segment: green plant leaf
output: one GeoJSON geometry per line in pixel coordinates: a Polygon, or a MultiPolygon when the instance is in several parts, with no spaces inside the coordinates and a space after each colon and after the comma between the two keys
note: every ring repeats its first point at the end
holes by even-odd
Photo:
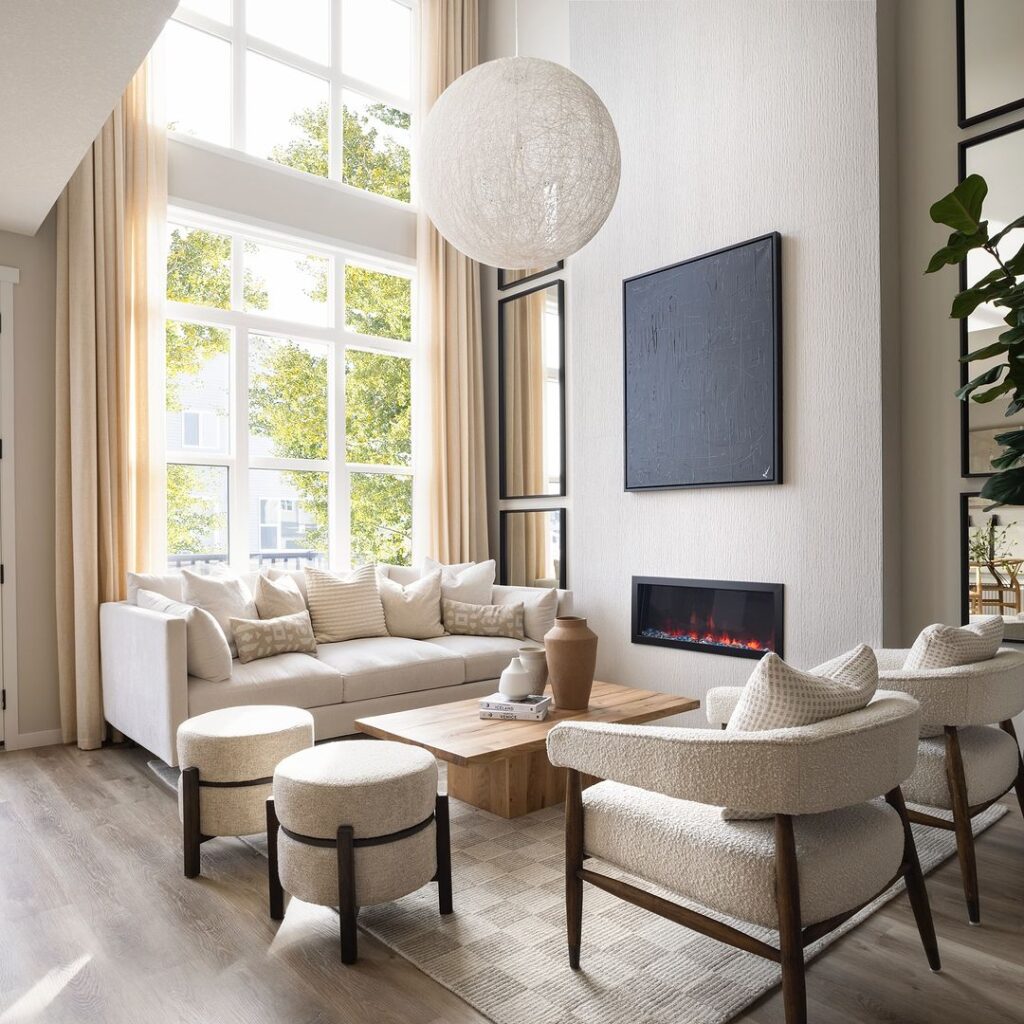
{"type": "Polygon", "coordinates": [[[959,183],[953,191],[933,204],[930,210],[931,218],[934,222],[946,225],[966,235],[971,235],[978,231],[982,205],[989,188],[983,177],[973,173],[959,183]]]}
{"type": "Polygon", "coordinates": [[[989,478],[985,483],[980,492],[981,496],[993,502],[987,509],[1003,504],[1010,504],[1015,505],[1024,504],[1024,468],[1018,467],[1001,472],[989,478]]]}
{"type": "Polygon", "coordinates": [[[996,342],[960,357],[960,361],[966,363],[977,360],[990,358],[1008,350],[1008,345],[1000,342],[996,342]]]}
{"type": "Polygon", "coordinates": [[[964,399],[973,392],[976,388],[991,384],[998,380],[1002,373],[1007,368],[1006,364],[1002,364],[991,368],[958,389],[955,393],[957,398],[964,399]]]}
{"type": "Polygon", "coordinates": [[[1024,327],[1014,327],[1009,330],[1005,331],[998,336],[1000,342],[1007,346],[1016,345],[1024,341],[1024,327]]]}
{"type": "Polygon", "coordinates": [[[1013,230],[1020,227],[1024,226],[1024,215],[1011,222],[989,240],[992,247],[996,247],[1003,237],[1013,230]]]}
{"type": "Polygon", "coordinates": [[[1015,386],[1012,380],[1007,379],[995,387],[981,393],[976,392],[972,394],[972,400],[980,404],[986,404],[990,403],[1002,395],[1014,389],[1015,386]]]}
{"type": "Polygon", "coordinates": [[[947,265],[962,263],[970,251],[982,247],[987,241],[987,222],[983,222],[976,233],[968,235],[957,232],[951,234],[946,245],[934,254],[929,263],[925,273],[932,273],[947,265]]]}
{"type": "Polygon", "coordinates": [[[1024,429],[1015,429],[994,436],[995,443],[1002,447],[1013,448],[1018,450],[1024,452],[1024,429]]]}
{"type": "Polygon", "coordinates": [[[1024,457],[1024,452],[1016,451],[1005,453],[993,458],[990,462],[991,466],[998,470],[1006,470],[1011,468],[1020,462],[1024,457]]]}
{"type": "Polygon", "coordinates": [[[1008,300],[1016,288],[1004,278],[1001,280],[972,287],[960,292],[953,301],[950,314],[951,318],[961,319],[970,315],[980,305],[991,302],[1000,305],[1010,305],[1008,300]]]}

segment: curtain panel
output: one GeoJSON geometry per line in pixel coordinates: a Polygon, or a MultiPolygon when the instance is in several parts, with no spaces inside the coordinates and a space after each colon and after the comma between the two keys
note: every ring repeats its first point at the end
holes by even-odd
{"type": "Polygon", "coordinates": [[[124,598],[127,571],[149,568],[154,547],[150,526],[161,474],[152,457],[151,414],[148,403],[150,338],[162,329],[163,262],[162,237],[167,205],[165,131],[156,116],[149,60],[137,73],[57,202],[56,445],[56,516],[58,667],[63,740],[91,750],[101,745],[105,731],[101,687],[98,615],[100,603],[124,598]]]}
{"type": "MultiPolygon", "coordinates": [[[[420,213],[417,232],[420,325],[426,341],[425,416],[418,419],[420,480],[417,514],[425,525],[425,553],[445,563],[488,559],[486,467],[480,280],[479,267],[443,239],[425,214],[420,213]]],[[[478,62],[478,0],[424,0],[421,9],[421,119],[448,85],[478,62]]]]}

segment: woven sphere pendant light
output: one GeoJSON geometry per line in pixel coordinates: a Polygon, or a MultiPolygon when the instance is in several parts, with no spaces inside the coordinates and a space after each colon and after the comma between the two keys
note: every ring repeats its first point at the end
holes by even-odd
{"type": "Polygon", "coordinates": [[[510,269],[543,268],[578,251],[598,232],[613,206],[619,184],[620,152],[615,129],[606,107],[588,84],[560,64],[534,58],[512,56],[478,65],[453,82],[437,100],[424,123],[420,141],[420,200],[440,233],[463,254],[488,265],[510,269]]]}

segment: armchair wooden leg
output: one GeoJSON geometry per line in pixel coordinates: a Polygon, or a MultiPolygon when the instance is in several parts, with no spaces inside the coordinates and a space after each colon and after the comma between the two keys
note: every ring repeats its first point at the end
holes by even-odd
{"type": "Polygon", "coordinates": [[[350,826],[341,825],[337,831],[337,849],[341,961],[345,964],[354,964],[357,959],[357,946],[356,917],[357,913],[354,865],[354,829],[350,826]]]}
{"type": "Polygon", "coordinates": [[[200,801],[199,768],[189,766],[181,771],[182,788],[183,848],[183,865],[185,877],[190,879],[199,876],[201,867],[200,852],[202,840],[200,825],[200,801]]]}
{"type": "Polygon", "coordinates": [[[976,859],[962,755],[957,728],[948,725],[945,729],[947,781],[951,798],[958,856],[970,925],[980,925],[980,906],[976,859]]]}
{"type": "Polygon", "coordinates": [[[278,868],[278,851],[279,823],[276,813],[273,797],[269,797],[266,802],[268,865],[269,912],[272,920],[281,921],[284,917],[284,896],[278,868]]]}
{"type": "Polygon", "coordinates": [[[901,788],[897,787],[886,794],[886,800],[899,814],[903,825],[904,841],[903,873],[908,895],[922,942],[931,970],[937,972],[941,967],[937,942],[928,896],[904,799],[901,788]]]}
{"type": "Polygon", "coordinates": [[[806,989],[798,873],[792,817],[786,815],[775,815],[775,890],[779,928],[783,996],[786,1024],[807,1024],[806,989]]]}
{"type": "Polygon", "coordinates": [[[1002,729],[1010,735],[1018,745],[1018,769],[1014,786],[1019,805],[1023,816],[1024,814],[1024,757],[1021,756],[1020,750],[1020,746],[1012,720],[1006,720],[1000,724],[1002,729]]]}
{"type": "Polygon", "coordinates": [[[435,811],[436,833],[436,853],[439,912],[444,916],[453,913],[449,807],[447,795],[438,794],[436,798],[435,811]]]}
{"type": "Polygon", "coordinates": [[[568,769],[566,775],[565,864],[565,882],[567,937],[570,965],[572,969],[580,969],[583,897],[583,880],[581,876],[584,856],[582,791],[580,773],[573,769],[568,769]]]}

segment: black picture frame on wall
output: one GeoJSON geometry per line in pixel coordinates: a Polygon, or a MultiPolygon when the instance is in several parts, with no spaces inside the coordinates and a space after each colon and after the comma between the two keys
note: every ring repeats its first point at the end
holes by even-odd
{"type": "MultiPolygon", "coordinates": [[[[957,100],[957,116],[959,128],[966,128],[1016,110],[1024,108],[1024,95],[992,108],[975,114],[968,115],[967,110],[966,84],[968,55],[966,51],[965,0],[955,0],[956,34],[957,100]]],[[[999,31],[999,26],[993,26],[993,31],[999,31]]]]}
{"type": "Polygon", "coordinates": [[[559,279],[536,285],[503,298],[498,303],[498,433],[499,455],[499,499],[538,498],[549,499],[566,496],[566,411],[565,378],[566,333],[565,320],[565,282],[559,279]],[[556,289],[558,309],[559,331],[559,372],[558,376],[559,402],[558,418],[560,465],[561,471],[558,489],[538,494],[511,494],[508,487],[506,377],[505,371],[506,351],[506,335],[504,311],[506,305],[517,301],[528,295],[551,288],[556,289]]]}
{"type": "Polygon", "coordinates": [[[567,545],[566,531],[567,527],[567,510],[563,507],[527,507],[519,509],[508,509],[499,511],[499,566],[498,577],[499,585],[509,586],[508,517],[525,513],[559,513],[559,572],[558,589],[568,589],[568,579],[566,555],[567,545]]]}
{"type": "MultiPolygon", "coordinates": [[[[1024,130],[1024,120],[1019,120],[1008,125],[993,129],[961,141],[957,148],[957,181],[962,183],[967,175],[968,151],[973,147],[1015,132],[1024,130]]],[[[970,449],[970,419],[971,401],[960,401],[960,449],[961,475],[966,478],[983,479],[993,476],[994,472],[982,472],[972,471],[970,449]]],[[[961,357],[970,352],[968,317],[959,320],[960,343],[959,348],[961,357]]],[[[959,372],[960,387],[964,386],[971,377],[972,369],[969,363],[961,361],[959,372]]],[[[959,290],[963,291],[968,287],[967,264],[965,260],[958,267],[959,290]]]]}
{"type": "Polygon", "coordinates": [[[498,268],[497,275],[497,286],[499,290],[504,291],[531,282],[558,272],[564,269],[564,260],[560,260],[556,264],[534,272],[524,277],[510,280],[507,276],[511,272],[502,268],[498,268]]]}
{"type": "Polygon", "coordinates": [[[624,419],[624,491],[636,491],[716,486],[779,485],[783,478],[781,234],[772,232],[623,280],[624,419]]]}

